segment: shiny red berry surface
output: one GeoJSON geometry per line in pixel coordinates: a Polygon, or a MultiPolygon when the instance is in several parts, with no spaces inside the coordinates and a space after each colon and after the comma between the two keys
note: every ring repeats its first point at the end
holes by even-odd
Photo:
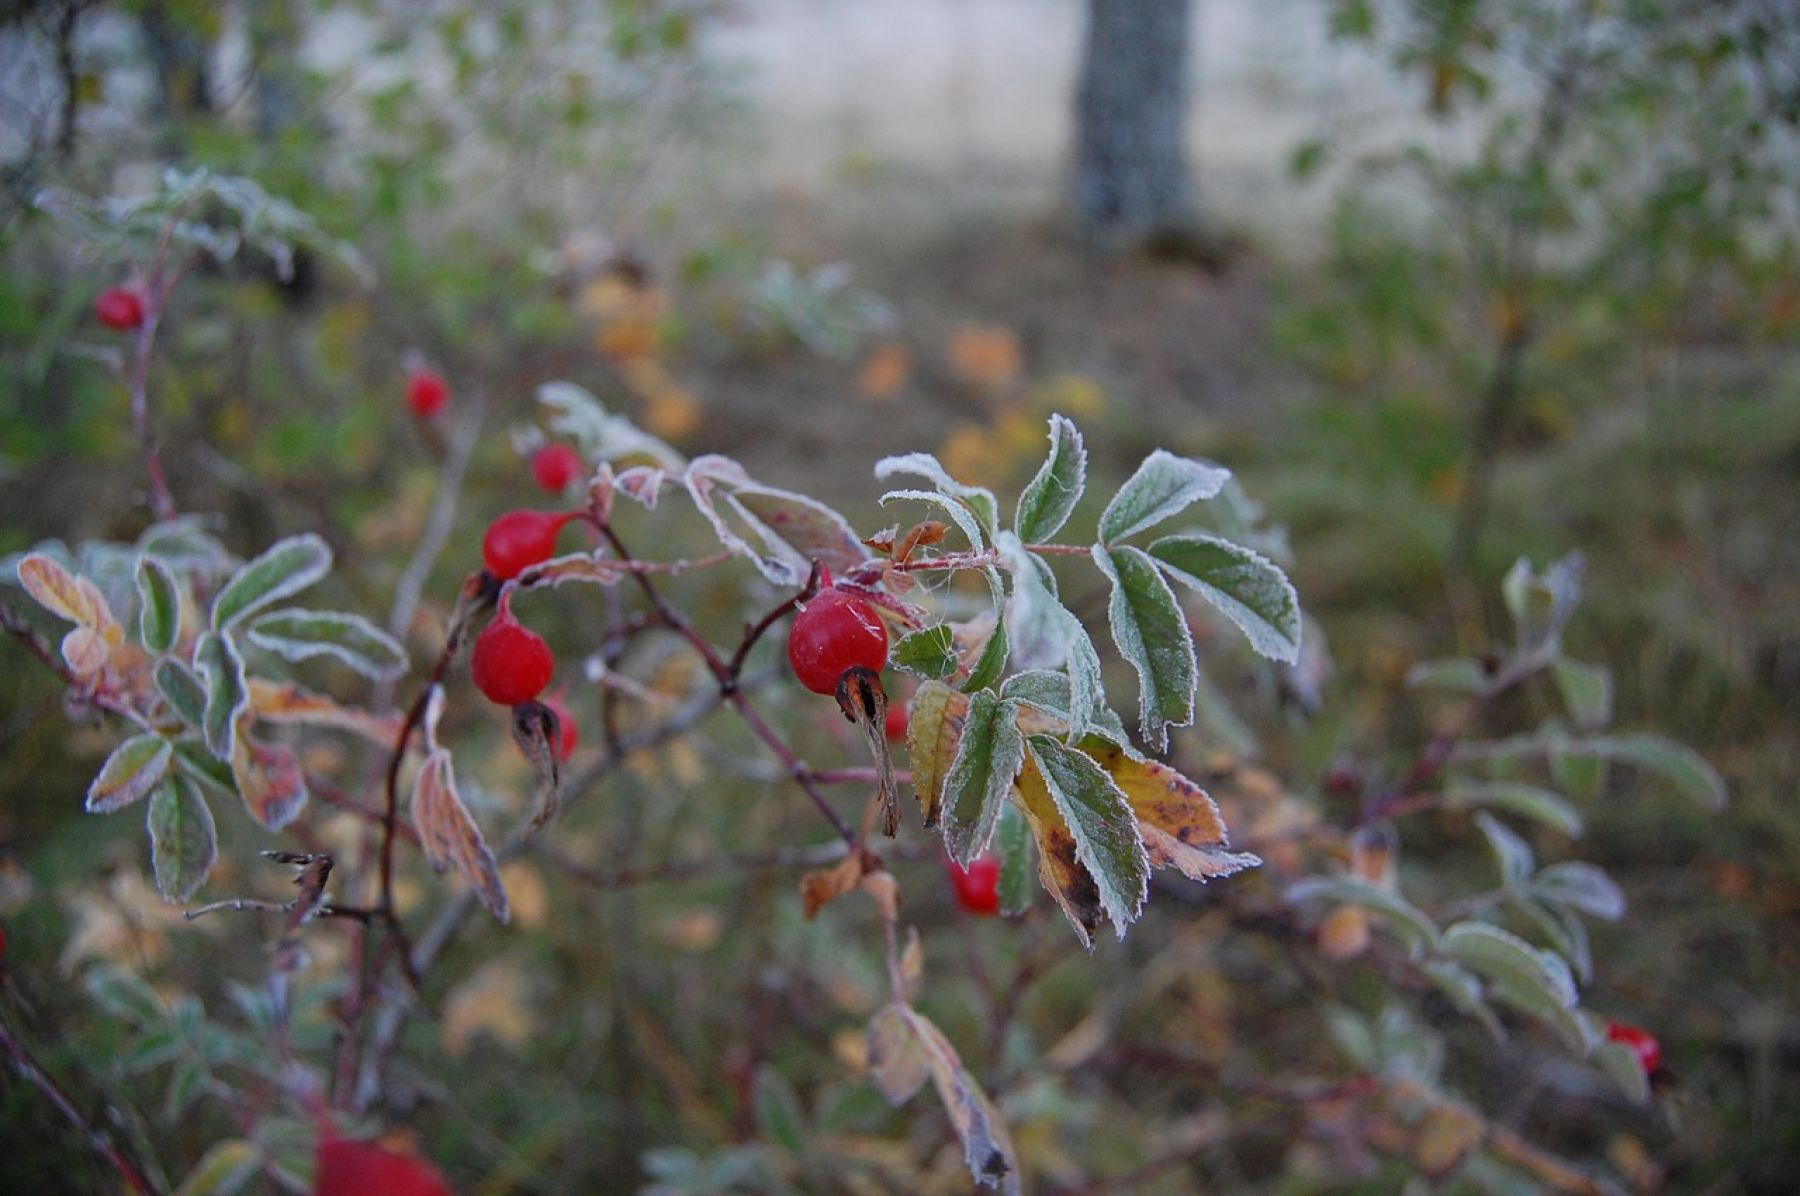
{"type": "Polygon", "coordinates": [[[94,310],[97,319],[108,328],[118,331],[135,330],[143,325],[145,314],[145,308],[142,296],[135,290],[125,287],[114,287],[106,290],[97,299],[94,310]]]}
{"type": "Polygon", "coordinates": [[[859,666],[878,672],[888,663],[888,638],[886,628],[869,603],[838,589],[826,589],[809,600],[793,621],[788,642],[789,660],[800,683],[813,692],[830,695],[835,692],[839,678],[849,669],[859,666]]]}
{"type": "Polygon", "coordinates": [[[909,717],[906,705],[903,701],[896,699],[890,705],[886,714],[884,728],[886,738],[890,741],[903,741],[907,735],[909,724],[909,717]]]}
{"type": "Polygon", "coordinates": [[[430,418],[436,415],[447,405],[450,395],[449,383],[435,371],[421,369],[410,372],[407,382],[407,397],[409,405],[414,414],[422,418],[430,418]]]}
{"type": "Polygon", "coordinates": [[[946,869],[950,877],[958,905],[967,913],[977,916],[993,916],[999,914],[1000,902],[998,890],[1000,874],[1000,861],[992,857],[976,858],[966,870],[946,857],[946,869]]]}
{"type": "Polygon", "coordinates": [[[1647,1076],[1655,1074],[1662,1064],[1662,1049],[1658,1040],[1652,1033],[1641,1027],[1610,1021],[1607,1026],[1607,1041],[1623,1044],[1634,1053],[1647,1076]]]}
{"type": "Polygon", "coordinates": [[[376,1143],[328,1137],[320,1142],[317,1151],[317,1167],[313,1190],[314,1196],[453,1196],[453,1191],[441,1173],[426,1159],[386,1148],[376,1143]]]}
{"type": "Polygon", "coordinates": [[[585,464],[579,453],[570,446],[558,443],[544,446],[532,454],[530,465],[536,482],[546,493],[557,495],[566,490],[571,483],[581,478],[585,472],[585,464]]]}
{"type": "Polygon", "coordinates": [[[554,657],[546,641],[504,612],[488,624],[477,639],[472,653],[472,674],[477,688],[492,701],[501,705],[514,706],[537,697],[549,683],[554,673],[554,657]]]}
{"type": "Polygon", "coordinates": [[[519,510],[505,513],[491,523],[483,539],[483,555],[486,568],[498,579],[509,580],[524,570],[553,556],[557,537],[564,525],[576,516],[573,512],[557,513],[528,510],[519,510]]]}

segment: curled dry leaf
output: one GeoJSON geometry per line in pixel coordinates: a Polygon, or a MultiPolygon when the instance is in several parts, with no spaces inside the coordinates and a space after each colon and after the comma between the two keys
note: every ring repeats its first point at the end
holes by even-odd
{"type": "Polygon", "coordinates": [[[412,813],[424,853],[437,871],[453,867],[473,888],[479,900],[501,923],[510,920],[509,904],[494,857],[479,828],[465,806],[456,787],[453,764],[449,750],[439,748],[431,752],[420,771],[414,786],[412,813]]]}
{"type": "Polygon", "coordinates": [[[845,718],[857,727],[869,749],[876,773],[877,785],[875,800],[882,813],[882,833],[891,839],[898,832],[899,810],[892,762],[886,738],[886,720],[888,700],[878,674],[866,667],[856,666],[846,671],[839,679],[835,697],[845,718]]]}
{"type": "Polygon", "coordinates": [[[1080,748],[1110,774],[1130,803],[1153,868],[1174,867],[1190,878],[1201,880],[1227,876],[1262,862],[1253,854],[1227,851],[1228,835],[1218,808],[1204,789],[1174,769],[1138,755],[1130,749],[1095,736],[1084,740],[1080,748]]]}
{"type": "Polygon", "coordinates": [[[970,705],[971,697],[937,681],[925,681],[913,699],[909,714],[907,749],[915,793],[920,804],[926,828],[936,826],[941,815],[946,777],[955,759],[970,705]]]}
{"type": "Polygon", "coordinates": [[[799,887],[803,905],[803,915],[808,920],[812,920],[824,906],[856,888],[863,878],[863,860],[860,853],[852,853],[832,867],[809,871],[802,876],[799,887]]]}
{"type": "Polygon", "coordinates": [[[275,682],[259,678],[248,678],[249,707],[259,719],[278,724],[298,724],[324,726],[351,732],[384,747],[391,747],[397,740],[403,721],[399,713],[374,714],[341,705],[334,699],[290,682],[275,682]]]}

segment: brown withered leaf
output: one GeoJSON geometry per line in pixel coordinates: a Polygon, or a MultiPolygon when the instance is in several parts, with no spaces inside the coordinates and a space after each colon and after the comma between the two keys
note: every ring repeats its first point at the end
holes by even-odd
{"type": "Polygon", "coordinates": [[[979,1186],[998,1188],[1006,1196],[1020,1196],[1022,1189],[1016,1151],[1004,1122],[974,1077],[964,1067],[957,1052],[935,1024],[908,1005],[898,1005],[922,1051],[932,1079],[954,1129],[964,1147],[965,1162],[979,1186]]]}
{"type": "Polygon", "coordinates": [[[296,753],[284,745],[257,742],[250,734],[252,719],[246,718],[239,725],[232,752],[231,769],[246,808],[255,820],[269,830],[281,830],[298,816],[308,797],[301,763],[296,753]]]}
{"type": "Polygon", "coordinates": [[[947,538],[948,526],[940,521],[926,520],[915,525],[907,531],[893,551],[893,558],[898,563],[904,563],[911,560],[914,553],[918,548],[935,545],[947,538]]]}
{"type": "Polygon", "coordinates": [[[1262,862],[1254,854],[1229,852],[1227,832],[1218,808],[1204,789],[1174,769],[1141,756],[1128,748],[1095,736],[1083,741],[1080,748],[1112,776],[1132,805],[1153,868],[1173,866],[1190,878],[1201,880],[1227,876],[1262,862]]]}
{"type": "Polygon", "coordinates": [[[970,704],[969,696],[937,681],[927,681],[921,684],[912,701],[908,723],[907,750],[915,790],[927,829],[936,826],[941,813],[946,776],[956,756],[970,704]]]}
{"type": "Polygon", "coordinates": [[[863,856],[853,852],[833,866],[807,872],[801,878],[799,887],[803,905],[803,917],[811,921],[825,905],[857,888],[863,877],[863,856]]]}
{"type": "Polygon", "coordinates": [[[483,905],[503,924],[511,918],[508,900],[494,857],[479,828],[465,806],[456,787],[453,764],[448,749],[439,748],[431,752],[416,778],[411,812],[426,857],[438,872],[452,866],[472,887],[483,905]]]}
{"type": "Polygon", "coordinates": [[[929,1075],[924,1049],[905,1014],[903,1004],[895,1003],[883,1007],[870,1020],[867,1035],[867,1062],[870,1079],[879,1093],[892,1105],[898,1106],[911,1099],[923,1086],[929,1075]]]}
{"type": "Polygon", "coordinates": [[[534,834],[555,814],[558,802],[560,729],[557,714],[541,702],[529,701],[514,708],[512,726],[514,738],[532,765],[536,778],[536,797],[532,819],[527,828],[527,834],[534,834]]]}
{"type": "Polygon", "coordinates": [[[1085,948],[1092,950],[1092,935],[1105,919],[1099,886],[1091,871],[1077,858],[1077,841],[1057,806],[1029,753],[1010,797],[1025,815],[1038,847],[1039,877],[1043,886],[1066,915],[1085,948]]]}
{"type": "Polygon", "coordinates": [[[258,718],[275,724],[297,724],[325,726],[348,731],[389,749],[397,740],[403,721],[399,713],[375,714],[341,705],[331,697],[311,691],[291,682],[277,682],[251,677],[248,682],[250,708],[258,718]]]}
{"type": "Polygon", "coordinates": [[[892,557],[899,532],[899,525],[895,523],[862,539],[863,544],[881,557],[892,557]]]}

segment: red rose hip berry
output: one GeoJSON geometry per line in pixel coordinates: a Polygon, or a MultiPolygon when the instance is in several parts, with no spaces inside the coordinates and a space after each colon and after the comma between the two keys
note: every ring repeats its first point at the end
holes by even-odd
{"type": "Polygon", "coordinates": [[[528,510],[517,510],[502,515],[491,523],[483,539],[483,556],[486,567],[498,580],[510,580],[525,569],[542,562],[554,555],[557,536],[565,525],[578,516],[576,512],[557,513],[528,510]]]}
{"type": "Polygon", "coordinates": [[[579,453],[570,446],[558,443],[547,445],[534,452],[530,460],[531,468],[537,484],[548,494],[557,495],[562,493],[585,472],[585,463],[579,453]]]}
{"type": "Polygon", "coordinates": [[[885,737],[892,742],[900,742],[906,739],[909,726],[909,714],[904,701],[895,700],[888,708],[885,716],[884,729],[885,737]]]}
{"type": "Polygon", "coordinates": [[[441,1173],[428,1161],[415,1155],[402,1153],[373,1142],[327,1137],[319,1142],[313,1196],[453,1196],[452,1189],[441,1173]]]}
{"type": "Polygon", "coordinates": [[[506,706],[515,706],[536,698],[552,680],[555,664],[553,654],[545,641],[534,632],[518,623],[504,606],[477,638],[472,655],[472,674],[477,688],[493,702],[506,706]]]}
{"type": "Polygon", "coordinates": [[[827,588],[808,601],[792,622],[788,644],[788,657],[797,677],[808,690],[825,695],[835,694],[841,675],[858,665],[878,673],[888,662],[888,635],[884,624],[868,602],[835,588],[827,588]]]}
{"type": "Polygon", "coordinates": [[[968,914],[985,917],[998,915],[1000,906],[998,888],[1000,873],[1000,861],[990,856],[975,859],[966,870],[946,856],[946,868],[951,880],[958,905],[968,914]]]}
{"type": "Polygon", "coordinates": [[[442,375],[427,369],[416,369],[409,373],[407,381],[407,399],[412,412],[418,417],[428,419],[437,415],[447,405],[450,395],[449,384],[442,375]]]}
{"type": "Polygon", "coordinates": [[[1622,1044],[1635,1054],[1647,1077],[1652,1076],[1660,1069],[1662,1061],[1662,1049],[1658,1040],[1652,1033],[1641,1027],[1615,1022],[1608,1022],[1606,1036],[1608,1041],[1622,1044]]]}
{"type": "Polygon", "coordinates": [[[558,740],[556,749],[558,761],[565,764],[570,760],[579,744],[579,730],[574,718],[561,696],[552,696],[543,699],[543,704],[556,715],[558,724],[558,740]]]}
{"type": "Polygon", "coordinates": [[[97,319],[108,328],[117,331],[131,331],[141,327],[145,317],[145,307],[142,295],[132,288],[120,286],[107,289],[97,299],[94,310],[97,319]]]}

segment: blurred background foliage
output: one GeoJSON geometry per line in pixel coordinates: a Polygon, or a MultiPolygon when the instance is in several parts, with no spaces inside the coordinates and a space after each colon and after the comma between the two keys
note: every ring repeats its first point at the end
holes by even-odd
{"type": "MultiPolygon", "coordinates": [[[[1015,102],[1040,16],[1009,4],[923,5],[949,31],[917,38],[918,12],[700,0],[17,0],[0,8],[0,555],[52,538],[132,540],[145,524],[139,463],[101,335],[87,313],[128,264],[75,256],[36,198],[50,186],[90,196],[141,191],[168,164],[248,175],[356,245],[370,276],[303,254],[291,278],[246,254],[179,292],[151,382],[183,509],[222,514],[243,553],[301,528],[334,545],[340,606],[377,611],[422,532],[454,430],[406,413],[403,369],[421,359],[452,379],[457,419],[480,420],[457,530],[410,631],[417,656],[433,651],[481,528],[498,511],[534,503],[524,453],[537,383],[572,378],[684,452],[726,451],[757,475],[840,503],[863,531],[883,524],[868,469],[878,456],[927,447],[956,474],[1012,494],[1038,465],[1045,415],[1080,420],[1097,474],[1120,478],[1152,445],[1226,462],[1291,535],[1296,583],[1335,664],[1310,717],[1232,657],[1212,679],[1239,710],[1181,737],[1178,755],[1298,816],[1343,814],[1321,780],[1342,760],[1379,775],[1428,738],[1442,713],[1403,685],[1415,662],[1483,649],[1501,623],[1493,584],[1515,557],[1583,550],[1589,598],[1570,646],[1616,673],[1620,722],[1657,727],[1703,750],[1731,785],[1722,816],[1617,791],[1589,806],[1585,853],[1622,883],[1632,911],[1595,928],[1597,1007],[1657,1029],[1672,1075],[1651,1110],[1607,1104],[1529,1040],[1500,1056],[1454,1019],[1428,1030],[1384,1013],[1373,969],[1307,964],[1199,902],[1157,901],[1125,943],[1087,959],[1040,907],[1022,925],[957,916],[931,858],[902,863],[909,917],[928,931],[924,1005],[1002,1100],[1043,1191],[1392,1191],[1438,1183],[1412,1147],[1365,1153],[1356,1127],[1279,1111],[1222,1125],[1222,1087],[1256,1106],[1258,1083],[1353,1072],[1328,1030],[1332,1010],[1359,1009],[1398,1046],[1445,1051],[1447,1081],[1499,1119],[1639,1189],[1786,1192],[1800,1179],[1800,38],[1786,6],[1725,2],[1222,3],[1198,28],[1194,132],[1200,213],[1227,249],[1205,269],[1154,255],[1092,256],[1056,218],[1065,109],[1015,102]],[[916,59],[918,77],[839,81],[840,93],[782,73],[916,59]],[[942,87],[957,88],[972,132],[928,120],[942,87]],[[1191,1139],[1190,1164],[1129,1178],[1191,1139]],[[1220,124],[1248,120],[1254,158],[1220,124]]],[[[859,918],[838,908],[802,923],[791,875],[755,870],[627,887],[592,884],[596,872],[810,838],[809,811],[711,731],[646,754],[557,830],[557,853],[511,866],[516,926],[476,932],[447,958],[437,1018],[414,1025],[408,1049],[443,1063],[407,1085],[402,1113],[466,1191],[967,1190],[962,1163],[940,1123],[887,1109],[862,1078],[859,1030],[883,984],[859,918]]],[[[258,975],[261,946],[240,921],[180,924],[149,889],[136,827],[85,819],[77,799],[111,739],[62,720],[53,681],[10,655],[0,680],[0,912],[13,980],[55,1029],[54,1058],[120,1094],[132,1133],[165,1159],[195,1158],[235,1129],[227,1108],[166,1094],[167,1071],[127,1072],[122,1032],[75,978],[97,960],[197,995],[230,1032],[254,1033],[225,987],[258,975]]],[[[9,1085],[0,1148],[20,1191],[104,1188],[104,1176],[33,1092],[9,1085]]],[[[528,787],[498,721],[466,702],[457,735],[495,744],[471,771],[496,807],[528,787]]],[[[1443,883],[1487,867],[1467,822],[1418,847],[1443,883]]],[[[743,600],[721,579],[682,584],[702,622],[731,629],[743,600]]],[[[1489,1162],[1440,1181],[1449,1191],[1526,1191],[1539,1181],[1489,1162]]],[[[1063,38],[1051,82],[1069,80],[1080,6],[1065,2],[1040,17],[1063,38]]],[[[804,733],[814,759],[853,750],[833,710],[804,733]]],[[[555,642],[581,643],[580,615],[546,600],[531,608],[555,642]]],[[[637,531],[699,549],[697,521],[637,531]]],[[[655,686],[680,696],[693,679],[642,661],[655,686]]],[[[214,887],[279,891],[280,877],[221,876],[214,887]]]]}

